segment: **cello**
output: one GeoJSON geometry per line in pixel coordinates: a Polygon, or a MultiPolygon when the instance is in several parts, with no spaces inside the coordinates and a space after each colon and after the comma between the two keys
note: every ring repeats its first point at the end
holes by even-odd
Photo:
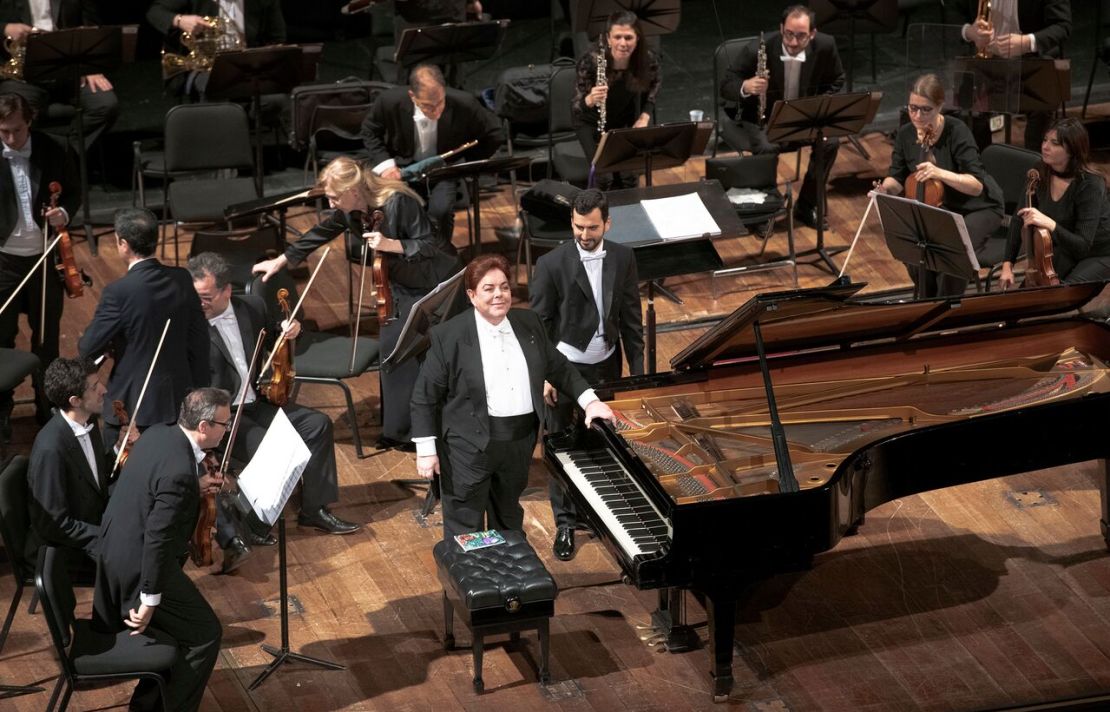
{"type": "MultiPolygon", "coordinates": [[[[1022,229],[1028,263],[1025,279],[1025,285],[1035,287],[1060,285],[1060,281],[1054,269],[1052,235],[1046,228],[1023,224],[1022,229]]],[[[1033,208],[1032,200],[1040,184],[1041,176],[1036,168],[1027,171],[1026,197],[1025,208],[1033,208]]]]}
{"type": "MultiPolygon", "coordinates": [[[[76,298],[83,296],[83,288],[92,286],[92,281],[76,263],[72,241],[68,233],[68,229],[63,225],[56,228],[56,232],[58,236],[58,251],[55,255],[55,268],[64,286],[67,297],[76,298]]],[[[58,200],[62,191],[61,183],[53,181],[49,184],[50,196],[48,209],[54,209],[58,207],[58,200]]]]}
{"type": "MultiPolygon", "coordinates": [[[[942,207],[945,189],[943,182],[936,178],[921,181],[916,178],[916,170],[907,177],[904,194],[909,198],[934,207],[942,207]]],[[[939,138],[937,129],[931,125],[922,130],[918,160],[918,164],[926,162],[935,164],[935,158],[932,149],[939,138]]]]}

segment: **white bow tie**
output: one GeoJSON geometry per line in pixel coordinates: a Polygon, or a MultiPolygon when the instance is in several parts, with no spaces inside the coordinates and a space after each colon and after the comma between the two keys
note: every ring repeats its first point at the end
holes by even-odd
{"type": "Polygon", "coordinates": [[[784,54],[780,58],[783,63],[792,62],[798,62],[800,63],[805,61],[805,56],[804,52],[796,56],[792,56],[784,54]]]}
{"type": "Polygon", "coordinates": [[[27,160],[29,160],[31,154],[31,150],[29,146],[26,146],[22,149],[17,150],[6,146],[3,147],[3,156],[5,159],[12,160],[16,158],[21,158],[27,160]]]}
{"type": "Polygon", "coordinates": [[[586,254],[580,253],[580,258],[583,263],[602,260],[606,254],[605,249],[600,251],[586,254]]]}
{"type": "Polygon", "coordinates": [[[74,430],[75,435],[79,437],[88,435],[88,434],[93,428],[93,423],[87,423],[84,425],[79,425],[73,424],[76,426],[74,430]]]}

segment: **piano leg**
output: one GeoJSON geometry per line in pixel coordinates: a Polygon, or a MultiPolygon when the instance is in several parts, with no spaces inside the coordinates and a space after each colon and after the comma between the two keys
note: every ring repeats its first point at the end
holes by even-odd
{"type": "Polygon", "coordinates": [[[1098,472],[1097,477],[1100,483],[1100,494],[1102,517],[1101,516],[1100,526],[1103,537],[1108,549],[1110,549],[1110,467],[1107,459],[1104,458],[1097,461],[1098,472]]]}
{"type": "Polygon", "coordinates": [[[705,598],[705,606],[708,618],[709,649],[714,702],[726,702],[733,687],[732,663],[733,653],[736,601],[733,595],[722,594],[707,594],[705,598]]]}
{"type": "Polygon", "coordinates": [[[694,628],[686,623],[684,589],[676,587],[659,589],[657,609],[652,614],[653,637],[662,636],[665,649],[671,653],[678,653],[697,649],[699,642],[698,636],[694,628]]]}

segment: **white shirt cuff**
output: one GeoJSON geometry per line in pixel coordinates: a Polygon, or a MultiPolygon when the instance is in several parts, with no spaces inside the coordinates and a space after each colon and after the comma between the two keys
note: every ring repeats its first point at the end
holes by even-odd
{"type": "Polygon", "coordinates": [[[595,401],[600,400],[592,388],[588,388],[578,397],[577,402],[584,411],[588,405],[595,401]]]}
{"type": "Polygon", "coordinates": [[[416,454],[419,456],[435,456],[437,453],[435,442],[435,436],[413,437],[412,441],[416,446],[416,454]]]}
{"type": "Polygon", "coordinates": [[[1029,48],[1030,53],[1035,53],[1037,52],[1035,36],[1031,33],[1025,36],[1029,37],[1030,45],[1030,50],[1029,48]]]}
{"type": "Polygon", "coordinates": [[[396,166],[396,159],[390,158],[376,165],[372,170],[376,175],[381,175],[386,171],[396,166]]]}
{"type": "Polygon", "coordinates": [[[162,597],[160,593],[156,594],[152,594],[140,593],[140,603],[149,607],[157,607],[160,603],[162,597]]]}
{"type": "Polygon", "coordinates": [[[743,84],[744,86],[744,81],[741,81],[740,85],[739,94],[741,98],[747,98],[753,95],[747,93],[744,89],[743,84]]]}
{"type": "Polygon", "coordinates": [[[70,221],[70,217],[67,211],[63,207],[59,206],[59,209],[63,214],[65,218],[65,225],[68,225],[70,221]]]}
{"type": "Polygon", "coordinates": [[[961,28],[961,36],[964,41],[969,42],[973,42],[969,38],[967,33],[971,26],[970,24],[964,24],[961,28]]]}

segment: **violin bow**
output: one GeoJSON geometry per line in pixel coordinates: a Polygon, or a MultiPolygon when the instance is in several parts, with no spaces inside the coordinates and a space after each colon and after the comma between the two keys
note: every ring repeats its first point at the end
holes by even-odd
{"type": "Polygon", "coordinates": [[[362,248],[361,252],[360,269],[360,280],[356,313],[356,318],[352,335],[352,344],[349,369],[349,373],[353,372],[355,361],[357,346],[357,340],[360,329],[360,322],[363,305],[363,300],[368,253],[370,252],[365,239],[360,234],[359,239],[362,248]]]}
{"type": "Polygon", "coordinates": [[[0,314],[2,314],[14,300],[20,291],[26,284],[37,269],[42,265],[44,266],[45,261],[60,239],[60,234],[48,245],[39,259],[31,268],[9,297],[0,308],[0,314]]]}
{"type": "Polygon", "coordinates": [[[226,473],[234,442],[237,436],[240,422],[244,408],[244,400],[251,382],[251,376],[258,360],[266,334],[266,328],[260,330],[248,368],[246,376],[241,386],[237,399],[239,404],[232,422],[230,433],[220,468],[220,473],[226,473]]]}
{"type": "MultiPolygon", "coordinates": [[[[325,248],[317,265],[313,271],[288,319],[290,323],[294,320],[313,284],[331,249],[329,246],[325,248]]],[[[275,355],[284,343],[285,339],[285,330],[283,329],[276,341],[273,349],[259,372],[260,374],[264,373],[271,365],[275,355]]]]}
{"type": "MultiPolygon", "coordinates": [[[[143,383],[141,390],[130,419],[128,425],[123,442],[126,444],[130,438],[150,380],[166,336],[171,323],[171,319],[167,319],[143,383]]],[[[115,461],[111,471],[112,473],[116,472],[125,448],[121,446],[117,452],[115,461]]]]}

